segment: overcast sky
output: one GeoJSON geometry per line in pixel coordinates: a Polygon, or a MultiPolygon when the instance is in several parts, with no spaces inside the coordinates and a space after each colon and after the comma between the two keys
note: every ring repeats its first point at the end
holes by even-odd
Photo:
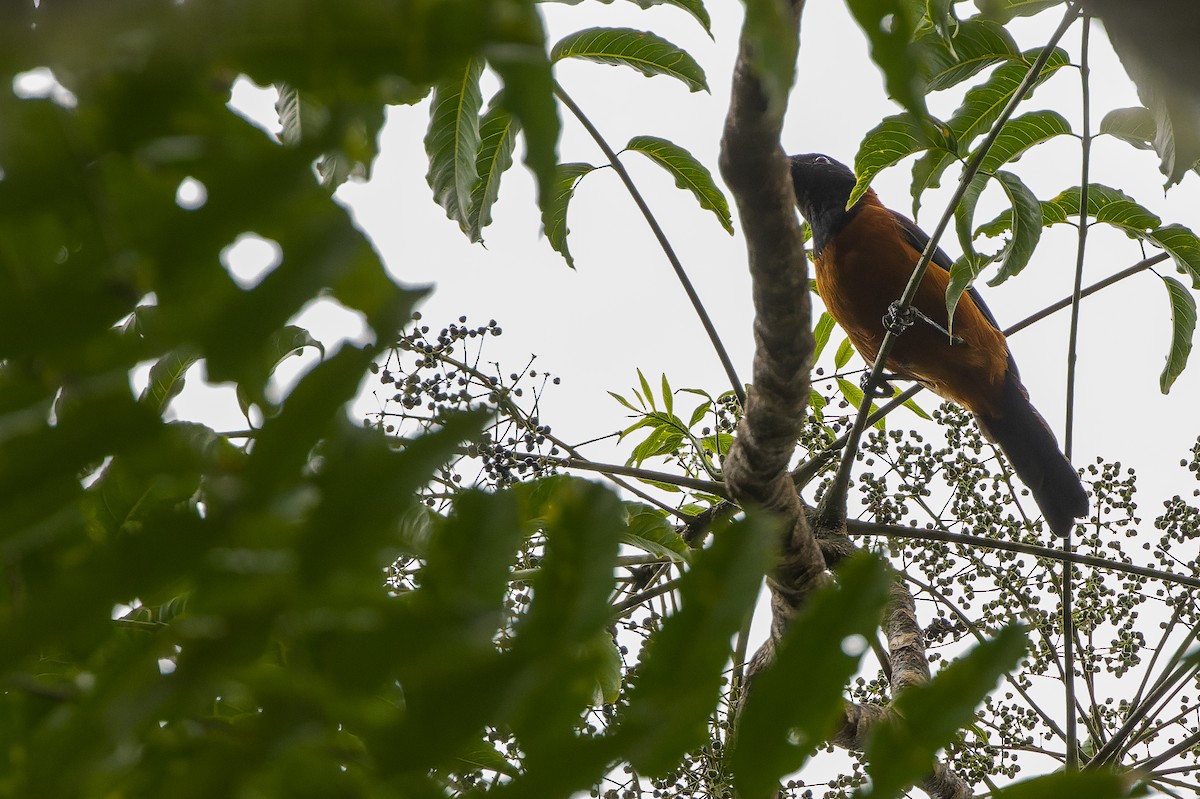
{"type": "MultiPolygon", "coordinates": [[[[605,392],[629,393],[639,367],[655,385],[664,371],[676,388],[699,387],[718,395],[730,386],[669,265],[612,170],[587,175],[577,190],[568,217],[577,269],[571,271],[541,236],[530,177],[518,163],[505,177],[485,248],[469,243],[431,200],[422,141],[427,125],[428,101],[390,110],[371,180],[345,185],[336,196],[347,204],[399,282],[437,287],[421,310],[434,330],[466,313],[477,324],[496,318],[506,332],[487,343],[486,360],[498,360],[504,373],[517,370],[535,353],[538,367],[563,378],[543,399],[542,418],[569,441],[589,440],[625,426],[625,412],[605,392]]],[[[1162,281],[1146,272],[1083,303],[1074,462],[1081,467],[1099,455],[1136,467],[1141,475],[1141,505],[1147,526],[1165,498],[1194,489],[1192,476],[1178,466],[1200,431],[1194,408],[1200,385],[1200,365],[1193,363],[1166,397],[1157,389],[1172,324],[1162,281]]],[[[617,149],[637,133],[665,137],[688,149],[715,172],[741,13],[740,4],[712,3],[714,42],[685,11],[660,5],[644,12],[631,2],[609,4],[542,4],[552,40],[587,26],[624,26],[652,30],[690,51],[706,70],[712,93],[689,93],[683,84],[665,77],[648,79],[631,70],[583,62],[559,62],[556,77],[617,149]]],[[[783,139],[789,152],[822,151],[851,164],[859,142],[881,118],[900,110],[885,97],[880,74],[867,57],[865,42],[841,3],[809,3],[803,19],[799,69],[783,139]]],[[[639,154],[623,158],[670,238],[710,312],[744,382],[751,379],[751,302],[743,241],[727,233],[662,171],[639,154]]],[[[1193,172],[1165,198],[1155,155],[1103,136],[1093,145],[1092,180],[1124,190],[1164,219],[1200,229],[1200,179],[1193,172]]],[[[999,288],[980,287],[987,304],[1005,327],[1071,292],[1075,259],[1076,229],[1062,224],[1046,232],[1029,268],[999,288]]],[[[1062,440],[1068,311],[1014,336],[1010,343],[1033,399],[1062,440]]],[[[1080,182],[1078,142],[1066,139],[1037,147],[1012,167],[1043,201],[1080,182]]],[[[1097,25],[1091,49],[1093,131],[1108,109],[1140,104],[1097,25]]],[[[1140,247],[1120,233],[1098,226],[1090,230],[1085,286],[1142,259],[1140,247]]],[[[1018,111],[1054,109],[1080,131],[1080,73],[1063,68],[1018,111]]],[[[244,427],[229,395],[194,389],[176,405],[179,415],[205,418],[222,430],[244,427]]],[[[324,304],[299,321],[328,343],[358,330],[354,317],[324,304]]],[[[565,116],[559,160],[604,163],[604,157],[575,120],[565,116]]],[[[885,203],[910,214],[908,159],[873,183],[885,203]]],[[[1022,50],[1042,45],[1060,18],[1054,10],[1011,26],[1022,50]]],[[[957,173],[951,169],[940,192],[926,198],[918,222],[930,230],[944,209],[957,173]]],[[[270,99],[243,86],[234,101],[249,114],[270,118],[270,99]]],[[[947,119],[966,85],[929,97],[931,112],[947,119]]],[[[622,461],[628,452],[603,444],[589,450],[596,460],[622,461]]],[[[1002,205],[994,188],[980,205],[977,220],[989,219],[1002,205]]],[[[1079,25],[1061,44],[1079,61],[1079,25]]],[[[952,256],[960,252],[952,234],[942,244],[952,256]]],[[[485,102],[496,84],[485,75],[485,102]]],[[[280,373],[293,374],[303,363],[297,360],[280,373]]],[[[822,361],[830,363],[838,333],[822,361]]]]}

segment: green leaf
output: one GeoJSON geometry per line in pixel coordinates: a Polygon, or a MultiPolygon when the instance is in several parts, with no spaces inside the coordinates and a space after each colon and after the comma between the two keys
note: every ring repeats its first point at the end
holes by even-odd
{"type": "Polygon", "coordinates": [[[848,338],[842,341],[835,354],[835,368],[840,369],[847,364],[855,352],[853,345],[848,338]]]}
{"type": "Polygon", "coordinates": [[[814,339],[814,350],[812,358],[814,363],[818,360],[830,338],[835,322],[832,316],[827,312],[822,312],[814,329],[813,337],[814,339]]]}
{"type": "Polygon", "coordinates": [[[720,698],[723,671],[730,654],[730,639],[742,625],[756,600],[763,576],[772,563],[779,527],[763,515],[752,513],[716,532],[711,548],[695,555],[691,569],[681,578],[679,586],[679,610],[664,621],[662,627],[644,646],[636,684],[629,690],[629,703],[618,719],[615,736],[634,768],[649,776],[661,774],[675,766],[683,754],[706,740],[705,727],[720,698]],[[679,664],[687,664],[687,679],[680,679],[679,664]]]}
{"type": "Polygon", "coordinates": [[[602,667],[597,675],[596,686],[596,691],[591,704],[595,707],[607,704],[614,704],[619,699],[623,681],[624,664],[618,644],[611,634],[606,631],[599,634],[596,641],[592,646],[599,650],[602,654],[602,667]]]}
{"type": "Polygon", "coordinates": [[[139,397],[139,401],[147,404],[161,414],[165,411],[171,400],[181,392],[185,385],[185,375],[189,368],[199,360],[194,350],[187,348],[172,351],[161,357],[150,370],[148,384],[139,397]]]}
{"type": "Polygon", "coordinates": [[[1060,135],[1070,135],[1072,131],[1066,119],[1056,112],[1050,111],[1036,111],[1012,118],[1002,127],[998,136],[981,163],[981,170],[989,173],[996,172],[1002,165],[1018,160],[1021,155],[1032,146],[1042,143],[1060,135]]]}
{"type": "Polygon", "coordinates": [[[686,84],[691,91],[709,90],[702,68],[687,52],[653,33],[626,28],[590,28],[568,35],[555,44],[551,52],[551,60],[557,61],[567,58],[575,58],[610,65],[628,66],[648,77],[663,75],[675,78],[686,84]]]}
{"type": "MultiPolygon", "coordinates": [[[[308,331],[295,325],[287,325],[271,335],[263,350],[261,364],[267,376],[273,373],[280,363],[310,347],[315,348],[322,359],[325,355],[325,349],[323,344],[312,337],[308,331]]],[[[236,394],[242,412],[249,420],[251,406],[257,404],[265,415],[273,415],[279,407],[268,401],[263,394],[255,392],[251,386],[239,383],[236,394]]]]}
{"type": "Polygon", "coordinates": [[[946,305],[950,327],[950,332],[953,333],[953,321],[956,307],[963,293],[969,289],[983,269],[992,262],[992,258],[970,253],[966,253],[952,264],[946,294],[946,305]]]}
{"type": "Polygon", "coordinates": [[[1107,113],[1100,122],[1099,133],[1113,136],[1126,142],[1138,149],[1145,150],[1153,149],[1155,139],[1157,135],[1157,126],[1152,112],[1144,107],[1139,106],[1114,109],[1107,113]]]}
{"type": "Polygon", "coordinates": [[[710,171],[685,149],[665,139],[644,135],[632,138],[625,147],[628,151],[641,152],[672,175],[678,188],[689,190],[704,209],[712,211],[724,229],[732,235],[734,231],[727,200],[715,182],[710,171]]]}
{"type": "Polygon", "coordinates": [[[799,44],[790,4],[782,0],[747,0],[743,35],[751,62],[766,92],[768,107],[781,115],[795,80],[796,62],[799,44]]]}
{"type": "Polygon", "coordinates": [[[994,286],[1019,273],[1028,264],[1039,241],[1042,230],[1042,215],[1041,204],[1029,189],[1014,173],[999,171],[996,176],[1007,194],[1014,213],[1010,240],[999,257],[1004,259],[997,276],[989,281],[989,285],[994,286]]]}
{"type": "Polygon", "coordinates": [[[757,675],[744,701],[729,762],[739,797],[768,799],[779,789],[779,779],[800,769],[813,752],[828,738],[843,707],[843,690],[858,666],[868,636],[874,635],[888,594],[889,576],[887,567],[873,556],[859,555],[839,567],[837,583],[824,586],[809,599],[781,641],[772,664],[757,675]]]}
{"type": "Polygon", "coordinates": [[[482,230],[492,222],[491,208],[497,199],[502,175],[512,166],[514,152],[519,125],[508,110],[500,103],[501,97],[493,98],[490,108],[479,123],[480,144],[476,166],[478,179],[472,191],[467,232],[472,242],[482,241],[482,230]]]}
{"type": "Polygon", "coordinates": [[[656,556],[674,561],[686,561],[690,558],[691,550],[675,528],[660,510],[640,503],[628,502],[625,505],[628,516],[626,529],[621,534],[621,543],[629,545],[656,556]]]}
{"type": "Polygon", "coordinates": [[[636,369],[642,394],[646,399],[652,410],[657,410],[654,395],[647,380],[639,367],[636,369]]]}
{"type": "Polygon", "coordinates": [[[953,152],[956,146],[949,136],[950,130],[945,124],[929,116],[923,123],[908,112],[886,118],[865,136],[855,157],[854,169],[857,176],[857,182],[848,201],[848,206],[856,202],[862,195],[879,172],[912,154],[926,150],[953,152]]]}
{"type": "Polygon", "coordinates": [[[929,773],[936,752],[954,741],[956,733],[974,720],[976,708],[1004,674],[1016,666],[1026,651],[1026,634],[1020,626],[1010,625],[940,671],[928,684],[912,687],[897,697],[894,702],[895,712],[876,727],[870,737],[866,750],[871,789],[868,795],[873,799],[892,799],[929,773]]]}
{"type": "Polygon", "coordinates": [[[470,235],[472,229],[471,212],[472,193],[479,177],[477,167],[480,145],[480,114],[482,99],[479,83],[484,61],[477,58],[468,60],[461,72],[436,84],[431,108],[429,128],[424,141],[429,163],[427,180],[434,193],[434,200],[444,208],[449,218],[458,222],[462,230],[470,235]]]}
{"type": "Polygon", "coordinates": [[[987,19],[1006,24],[1015,17],[1033,16],[1049,8],[1062,5],[1067,0],[975,0],[975,5],[979,7],[981,16],[987,19]]]}
{"type": "Polygon", "coordinates": [[[669,414],[673,413],[673,392],[671,388],[666,374],[662,372],[661,379],[661,395],[663,399],[665,411],[669,414]]]}
{"type": "Polygon", "coordinates": [[[676,7],[684,10],[700,23],[706,33],[712,38],[711,21],[709,13],[701,0],[631,0],[644,10],[659,5],[667,5],[676,7]]]}
{"type": "Polygon", "coordinates": [[[1130,795],[1130,789],[1137,780],[1133,773],[1118,773],[1107,770],[1087,770],[1048,774],[1008,785],[990,794],[995,799],[1062,799],[1066,797],[1085,797],[1089,799],[1122,799],[1130,795]]]}
{"type": "Polygon", "coordinates": [[[926,113],[922,74],[927,74],[927,52],[912,39],[920,19],[914,19],[910,5],[900,0],[847,0],[848,7],[869,41],[872,59],[884,74],[886,88],[889,96],[918,118],[924,117],[926,113]]]}
{"type": "Polygon", "coordinates": [[[568,247],[567,237],[569,232],[567,221],[568,206],[578,181],[596,168],[590,164],[577,162],[559,165],[557,175],[555,191],[548,204],[542,208],[542,221],[545,234],[552,247],[563,256],[568,266],[574,269],[574,261],[568,247]]]}
{"type": "MultiPolygon", "coordinates": [[[[836,381],[842,394],[849,403],[856,409],[861,409],[865,396],[861,387],[854,383],[843,378],[837,378],[836,381]]],[[[881,419],[875,423],[874,427],[881,430],[885,429],[885,419],[881,419]]],[[[877,407],[873,401],[870,406],[869,413],[873,413],[879,409],[877,407]]]]}
{"type": "Polygon", "coordinates": [[[1164,395],[1169,393],[1171,387],[1186,366],[1191,350],[1197,319],[1197,308],[1195,300],[1185,286],[1171,276],[1163,276],[1163,281],[1167,288],[1171,306],[1172,326],[1172,336],[1171,345],[1163,371],[1160,376],[1160,389],[1164,395]]]}
{"type": "Polygon", "coordinates": [[[1150,231],[1145,238],[1166,250],[1173,258],[1179,271],[1190,276],[1194,289],[1200,289],[1200,240],[1190,229],[1178,224],[1172,224],[1150,231]]]}
{"type": "MultiPolygon", "coordinates": [[[[1159,217],[1133,200],[1122,191],[1099,184],[1088,184],[1087,215],[1097,221],[1112,225],[1121,229],[1130,237],[1147,239],[1150,231],[1161,224],[1159,217]]],[[[1080,216],[1082,193],[1079,186],[1064,191],[1041,205],[1043,227],[1067,222],[1070,218],[1080,216]]],[[[977,235],[998,236],[1010,230],[1012,224],[1011,211],[1006,211],[978,228],[977,235]]]]}
{"type": "Polygon", "coordinates": [[[1020,58],[1020,51],[1012,37],[1003,26],[991,21],[979,19],[968,19],[958,23],[948,40],[932,27],[923,28],[916,40],[928,56],[924,75],[926,91],[939,91],[955,85],[973,76],[982,70],[999,62],[1020,58]]]}

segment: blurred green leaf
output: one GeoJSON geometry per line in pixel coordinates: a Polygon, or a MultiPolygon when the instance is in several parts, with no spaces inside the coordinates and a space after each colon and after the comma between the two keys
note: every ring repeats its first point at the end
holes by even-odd
{"type": "Polygon", "coordinates": [[[147,404],[159,413],[165,412],[171,400],[181,392],[185,385],[185,374],[198,359],[194,352],[185,348],[169,352],[160,358],[151,369],[149,375],[149,381],[138,400],[147,404]]]}
{"type": "Polygon", "coordinates": [[[677,187],[691,192],[704,209],[712,211],[724,229],[732,235],[734,231],[727,200],[715,182],[710,171],[685,149],[664,139],[645,135],[632,138],[626,146],[627,150],[643,153],[673,176],[677,187]]]}
{"type": "Polygon", "coordinates": [[[871,734],[866,750],[871,788],[855,794],[873,799],[889,799],[902,795],[903,791],[930,772],[936,752],[953,742],[958,731],[974,719],[976,708],[993,689],[1001,676],[1016,666],[1026,650],[1027,642],[1024,630],[1014,624],[1000,630],[995,637],[976,646],[967,654],[944,668],[927,684],[913,687],[898,696],[893,703],[895,712],[877,726],[871,734]]]}
{"type": "Polygon", "coordinates": [[[1064,4],[1066,0],[975,0],[975,4],[979,9],[982,17],[1004,24],[1016,17],[1032,16],[1050,8],[1064,4]]]}
{"type": "Polygon", "coordinates": [[[1119,799],[1130,795],[1130,789],[1134,781],[1133,775],[1103,770],[1086,770],[1049,774],[1025,780],[1004,787],[991,794],[996,799],[1060,799],[1064,797],[1086,797],[1090,799],[1119,799]]]}
{"type": "Polygon", "coordinates": [[[559,40],[551,50],[551,61],[574,58],[605,64],[631,67],[648,77],[663,75],[672,77],[684,83],[692,91],[709,90],[702,68],[687,52],[653,33],[626,28],[591,28],[573,33],[559,40]]]}
{"type": "Polygon", "coordinates": [[[628,705],[620,716],[615,735],[634,768],[648,775],[661,774],[673,766],[681,755],[704,740],[705,725],[718,700],[724,668],[730,653],[730,638],[741,627],[759,591],[763,575],[771,563],[778,528],[760,515],[752,515],[715,532],[712,546],[694,557],[691,569],[680,579],[678,611],[665,620],[662,627],[644,649],[635,684],[629,691],[628,705]],[[688,680],[679,679],[678,664],[687,664],[688,680]]]}
{"type": "Polygon", "coordinates": [[[838,570],[838,580],[812,595],[779,644],[773,663],[756,676],[740,712],[737,733],[729,760],[740,797],[766,799],[774,795],[783,776],[798,771],[811,754],[829,737],[844,701],[842,693],[868,647],[867,636],[874,636],[888,592],[889,574],[885,564],[871,556],[861,556],[843,564],[838,570]]]}
{"type": "Polygon", "coordinates": [[[869,41],[872,59],[883,73],[888,94],[917,118],[923,118],[926,114],[922,75],[929,74],[929,53],[913,39],[919,20],[912,14],[910,6],[901,0],[848,0],[847,4],[852,14],[869,41]]]}
{"type": "Polygon", "coordinates": [[[792,6],[783,0],[747,0],[745,20],[742,34],[747,45],[747,54],[752,63],[766,93],[769,105],[780,117],[795,80],[798,40],[793,19],[792,6]]]}
{"type": "Polygon", "coordinates": [[[709,13],[701,0],[633,0],[640,8],[647,9],[660,5],[667,5],[677,7],[689,13],[695,20],[699,22],[705,31],[712,39],[711,21],[709,13]]]}
{"type": "Polygon", "coordinates": [[[624,504],[628,515],[627,525],[620,537],[621,543],[633,546],[655,556],[679,562],[686,562],[690,558],[691,550],[675,528],[660,510],[638,503],[628,502],[624,504]]]}

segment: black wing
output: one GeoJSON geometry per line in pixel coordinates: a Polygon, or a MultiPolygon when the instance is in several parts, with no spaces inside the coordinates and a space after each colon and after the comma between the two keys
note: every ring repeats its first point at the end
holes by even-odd
{"type": "MultiPolygon", "coordinates": [[[[898,224],[905,239],[917,252],[924,252],[931,238],[910,219],[899,213],[891,211],[898,224]]],[[[993,327],[998,330],[1002,329],[974,287],[970,287],[967,292],[973,301],[993,327]]],[[[951,269],[953,261],[940,247],[935,250],[932,262],[947,271],[951,269]]]]}

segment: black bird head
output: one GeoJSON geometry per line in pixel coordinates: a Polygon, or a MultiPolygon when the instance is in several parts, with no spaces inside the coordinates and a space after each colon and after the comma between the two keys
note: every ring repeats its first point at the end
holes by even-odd
{"type": "Polygon", "coordinates": [[[819,253],[829,239],[850,221],[862,204],[861,200],[847,212],[845,206],[857,181],[853,172],[845,165],[825,155],[813,153],[790,156],[792,180],[799,210],[812,228],[814,249],[819,253]]]}

